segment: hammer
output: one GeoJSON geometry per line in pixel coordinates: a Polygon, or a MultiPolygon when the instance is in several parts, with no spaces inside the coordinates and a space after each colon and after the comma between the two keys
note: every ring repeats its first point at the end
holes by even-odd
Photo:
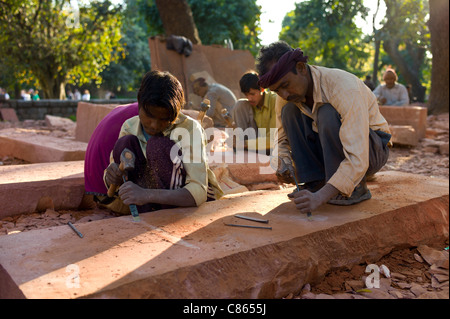
{"type": "Polygon", "coordinates": [[[203,120],[205,116],[206,113],[210,107],[210,100],[208,99],[204,99],[201,104],[200,107],[200,111],[198,115],[197,119],[203,127],[203,120]]]}
{"type": "MultiPolygon", "coordinates": [[[[132,152],[127,148],[125,148],[122,152],[120,156],[120,160],[119,169],[123,172],[127,173],[135,168],[135,156],[133,152],[132,152]]],[[[109,188],[107,193],[108,197],[113,197],[118,185],[112,184],[111,184],[109,188]]]]}
{"type": "Polygon", "coordinates": [[[232,117],[229,113],[227,109],[223,108],[221,111],[221,114],[222,116],[226,122],[228,127],[232,128],[236,128],[236,126],[233,120],[232,121],[232,117]]]}

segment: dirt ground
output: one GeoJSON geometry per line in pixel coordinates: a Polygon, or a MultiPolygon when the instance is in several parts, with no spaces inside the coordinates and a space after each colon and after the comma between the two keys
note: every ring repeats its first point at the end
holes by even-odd
{"type": "MultiPolygon", "coordinates": [[[[382,274],[380,288],[368,289],[365,284],[365,280],[371,273],[366,271],[367,264],[354,265],[347,269],[340,269],[330,272],[321,282],[308,284],[299,292],[292,292],[284,298],[289,299],[449,299],[449,290],[448,249],[448,240],[433,248],[433,254],[440,256],[439,267],[424,260],[423,252],[419,252],[417,247],[409,247],[391,252],[376,263],[378,267],[386,266],[389,271],[388,276],[382,274]]],[[[436,116],[429,116],[427,120],[427,135],[416,147],[403,147],[398,145],[391,149],[389,160],[382,170],[399,171],[441,178],[449,179],[449,113],[436,116]]],[[[49,209],[44,213],[36,213],[4,218],[0,222],[0,236],[34,229],[66,224],[69,220],[74,223],[114,217],[115,215],[109,211],[96,208],[80,211],[54,211],[49,209]]],[[[68,138],[74,137],[74,127],[49,127],[44,120],[40,121],[27,120],[19,123],[0,122],[0,129],[11,128],[20,128],[33,131],[39,134],[68,138]]],[[[0,165],[19,165],[28,163],[20,159],[5,156],[0,159],[0,165]]]]}

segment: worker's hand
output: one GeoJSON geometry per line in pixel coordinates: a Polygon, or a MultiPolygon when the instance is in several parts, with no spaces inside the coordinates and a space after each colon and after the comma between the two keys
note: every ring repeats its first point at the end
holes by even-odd
{"type": "Polygon", "coordinates": [[[119,195],[121,199],[125,205],[129,205],[133,204],[138,205],[144,205],[149,203],[148,197],[149,199],[148,193],[149,189],[145,189],[130,181],[126,181],[119,189],[119,195]]]}
{"type": "Polygon", "coordinates": [[[321,197],[317,192],[313,193],[308,190],[301,190],[293,193],[293,197],[292,199],[296,205],[296,208],[300,210],[301,213],[305,213],[311,212],[315,210],[324,203],[321,197]]]}
{"type": "Polygon", "coordinates": [[[379,100],[381,104],[381,105],[385,105],[385,104],[387,101],[388,100],[384,97],[380,98],[379,100]]]}
{"type": "Polygon", "coordinates": [[[293,193],[293,197],[291,198],[294,202],[297,208],[303,213],[313,212],[315,210],[320,206],[324,204],[329,200],[338,194],[339,194],[339,190],[329,183],[327,183],[319,191],[313,193],[306,189],[293,193]]]}
{"type": "Polygon", "coordinates": [[[283,183],[294,184],[295,182],[293,175],[292,175],[295,171],[291,159],[288,157],[278,157],[278,167],[276,171],[276,175],[279,181],[283,183]]]}
{"type": "Polygon", "coordinates": [[[119,169],[119,165],[115,163],[111,163],[107,168],[105,178],[106,182],[109,186],[113,184],[115,185],[119,185],[123,183],[123,176],[122,178],[123,172],[119,169]]]}

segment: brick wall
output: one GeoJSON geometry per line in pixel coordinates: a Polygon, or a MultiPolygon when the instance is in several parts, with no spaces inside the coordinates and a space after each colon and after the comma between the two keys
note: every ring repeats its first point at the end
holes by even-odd
{"type": "MultiPolygon", "coordinates": [[[[73,100],[64,100],[51,99],[47,100],[30,101],[18,100],[9,100],[0,102],[0,107],[7,108],[13,108],[15,111],[20,121],[29,119],[36,120],[43,120],[47,114],[57,116],[65,117],[76,116],[77,110],[77,105],[79,101],[73,100]]],[[[136,101],[135,99],[113,99],[111,100],[99,99],[97,100],[90,100],[89,103],[100,104],[119,104],[119,105],[132,103],[136,101]]]]}

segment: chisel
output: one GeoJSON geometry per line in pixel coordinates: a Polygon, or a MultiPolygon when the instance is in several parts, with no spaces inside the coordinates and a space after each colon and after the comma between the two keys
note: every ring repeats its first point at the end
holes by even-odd
{"type": "Polygon", "coordinates": [[[250,228],[267,229],[272,230],[272,227],[256,226],[247,225],[233,224],[227,224],[225,223],[226,226],[243,227],[250,228]]]}
{"type": "MultiPolygon", "coordinates": [[[[134,204],[130,204],[129,206],[132,217],[134,222],[140,222],[140,217],[137,208],[138,207],[134,204]]],[[[123,179],[124,183],[127,181],[125,175],[123,175],[123,179]]]]}
{"type": "Polygon", "coordinates": [[[266,220],[255,218],[250,217],[241,215],[235,215],[235,217],[247,220],[263,223],[267,223],[266,224],[270,221],[268,220],[266,220]]]}
{"type": "Polygon", "coordinates": [[[73,224],[69,221],[68,224],[75,233],[81,238],[83,238],[83,234],[82,236],[81,232],[79,232],[73,224]]]}
{"type": "MultiPolygon", "coordinates": [[[[296,178],[295,172],[292,170],[290,170],[290,172],[294,179],[297,189],[297,191],[300,191],[299,185],[296,178]]],[[[312,221],[312,214],[311,212],[307,212],[307,219],[310,221],[312,221]]]]}

